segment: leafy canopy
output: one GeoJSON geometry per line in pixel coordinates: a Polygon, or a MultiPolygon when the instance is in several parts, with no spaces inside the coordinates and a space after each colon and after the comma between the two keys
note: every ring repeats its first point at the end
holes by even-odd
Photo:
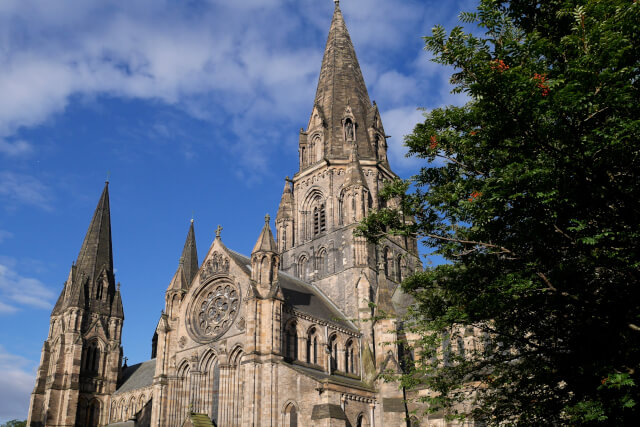
{"type": "Polygon", "coordinates": [[[411,155],[426,160],[423,169],[409,182],[394,182],[386,190],[384,197],[400,199],[400,210],[384,209],[373,213],[361,223],[360,232],[375,242],[387,233],[415,235],[451,263],[427,269],[405,280],[402,287],[417,300],[408,320],[407,336],[420,337],[413,342],[415,363],[409,365],[402,380],[406,387],[426,387],[434,392],[423,398],[433,411],[443,409],[451,416],[481,419],[489,424],[548,425],[553,423],[625,425],[638,418],[640,349],[640,259],[639,255],[640,181],[640,81],[640,4],[636,1],[612,0],[577,0],[513,1],[481,0],[476,12],[459,15],[467,26],[477,25],[472,34],[457,26],[448,33],[439,25],[425,41],[436,62],[456,69],[451,79],[456,91],[466,93],[470,100],[465,106],[433,109],[405,140],[411,155]],[[402,214],[415,216],[415,223],[403,220],[402,214]]]}

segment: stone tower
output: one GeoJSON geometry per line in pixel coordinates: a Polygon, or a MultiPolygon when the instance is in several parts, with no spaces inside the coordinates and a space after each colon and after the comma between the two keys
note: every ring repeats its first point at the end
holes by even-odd
{"type": "MultiPolygon", "coordinates": [[[[277,242],[282,258],[282,270],[312,283],[323,291],[349,318],[363,320],[371,315],[370,302],[390,308],[399,281],[420,265],[415,239],[395,238],[387,239],[377,246],[369,243],[363,238],[354,236],[353,231],[370,210],[380,208],[379,192],[385,182],[397,178],[388,163],[386,135],[376,103],[370,100],[361,70],[338,1],[336,3],[319,77],[316,95],[308,125],[299,133],[299,169],[292,179],[287,178],[276,220],[277,242]]],[[[362,326],[364,335],[371,336],[371,323],[362,326]]]]}
{"type": "Polygon", "coordinates": [[[27,426],[96,426],[106,424],[108,417],[108,399],[116,389],[122,358],[121,335],[124,316],[120,292],[115,283],[113,263],[108,182],[102,193],[77,259],[71,270],[52,312],[48,336],[44,343],[35,388],[32,394],[27,426]]]}

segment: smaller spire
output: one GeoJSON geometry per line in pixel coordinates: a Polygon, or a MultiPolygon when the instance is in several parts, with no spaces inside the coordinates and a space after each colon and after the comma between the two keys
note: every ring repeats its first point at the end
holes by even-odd
{"type": "Polygon", "coordinates": [[[281,200],[276,218],[276,224],[279,220],[288,219],[292,219],[294,210],[293,191],[290,178],[287,176],[285,179],[285,184],[282,195],[281,200]]]}
{"type": "Polygon", "coordinates": [[[265,214],[265,224],[257,241],[253,249],[252,254],[258,252],[277,252],[277,248],[272,232],[270,228],[270,218],[269,214],[265,214]]]}

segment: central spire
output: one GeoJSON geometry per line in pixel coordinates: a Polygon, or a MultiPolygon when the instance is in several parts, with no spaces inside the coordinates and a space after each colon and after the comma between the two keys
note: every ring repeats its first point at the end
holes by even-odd
{"type": "MultiPolygon", "coordinates": [[[[336,156],[346,157],[349,153],[349,146],[345,144],[345,114],[353,115],[355,122],[355,131],[353,138],[364,143],[359,145],[361,155],[370,155],[368,145],[363,142],[368,141],[367,128],[372,106],[355,51],[337,0],[333,16],[322,63],[314,104],[314,110],[319,110],[319,114],[323,119],[326,131],[325,139],[327,144],[326,154],[331,157],[336,156]]],[[[314,112],[310,121],[310,126],[316,113],[314,112]]]]}

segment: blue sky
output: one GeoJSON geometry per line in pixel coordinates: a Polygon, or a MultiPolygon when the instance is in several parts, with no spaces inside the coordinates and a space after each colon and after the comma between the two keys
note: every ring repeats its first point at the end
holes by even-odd
{"type": "MultiPolygon", "coordinates": [[[[334,5],[331,0],[207,0],[65,1],[1,0],[0,7],[0,323],[0,419],[25,418],[42,345],[48,330],[49,314],[81,244],[108,172],[110,176],[111,211],[116,280],[121,282],[125,315],[123,342],[125,356],[133,363],[149,359],[152,333],[164,304],[164,292],[174,274],[192,214],[201,258],[212,242],[216,225],[222,224],[225,245],[247,255],[251,250],[267,212],[275,216],[285,177],[296,172],[298,131],[306,125],[311,109],[324,47],[334,5]]],[[[390,163],[399,176],[410,177],[422,163],[405,157],[402,139],[422,117],[418,109],[464,103],[464,97],[450,95],[449,70],[430,62],[421,38],[437,23],[451,29],[460,10],[472,10],[476,1],[372,0],[343,0],[341,4],[370,94],[380,107],[385,128],[390,136],[390,163]]]]}

